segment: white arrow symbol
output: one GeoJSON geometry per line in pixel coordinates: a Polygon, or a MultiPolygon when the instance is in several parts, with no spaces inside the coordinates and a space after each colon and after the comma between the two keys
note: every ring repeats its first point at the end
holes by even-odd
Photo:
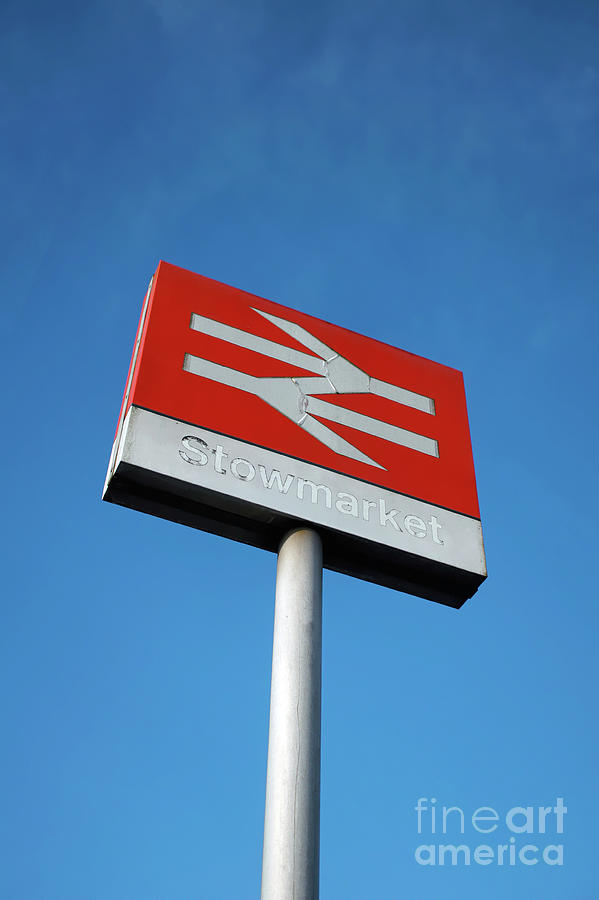
{"type": "Polygon", "coordinates": [[[318,356],[314,356],[194,313],[190,325],[192,329],[315,373],[315,377],[308,376],[288,377],[258,377],[185,353],[183,366],[184,370],[258,396],[335,452],[358,461],[380,468],[385,468],[319,421],[315,416],[347,426],[428,455],[438,457],[438,443],[433,439],[311,396],[315,394],[374,394],[430,414],[435,415],[434,400],[425,396],[371,377],[337,353],[301,326],[258,309],[254,310],[318,356]]]}

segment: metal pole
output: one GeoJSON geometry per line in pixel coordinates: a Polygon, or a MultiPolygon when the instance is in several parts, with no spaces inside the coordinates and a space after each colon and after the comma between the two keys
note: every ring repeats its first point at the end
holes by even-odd
{"type": "Polygon", "coordinates": [[[261,900],[318,900],[319,890],[321,688],[322,626],[322,545],[319,535],[308,527],[289,531],[280,545],[277,569],[264,837],[261,900]]]}

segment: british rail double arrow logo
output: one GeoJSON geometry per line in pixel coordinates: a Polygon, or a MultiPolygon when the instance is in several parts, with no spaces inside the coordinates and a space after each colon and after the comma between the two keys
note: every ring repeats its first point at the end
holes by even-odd
{"type": "Polygon", "coordinates": [[[282,377],[257,377],[187,353],[184,358],[183,370],[257,396],[336,453],[381,469],[385,468],[323,423],[319,419],[341,424],[433,457],[439,457],[438,444],[434,439],[329,402],[316,395],[373,394],[434,416],[435,406],[433,399],[375,378],[367,374],[301,326],[258,309],[252,309],[316,355],[308,354],[198,314],[192,314],[190,327],[194,330],[314,373],[314,376],[282,377]]]}

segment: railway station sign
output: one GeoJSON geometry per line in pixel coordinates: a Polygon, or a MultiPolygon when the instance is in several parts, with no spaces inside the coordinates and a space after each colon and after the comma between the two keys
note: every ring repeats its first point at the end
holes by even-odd
{"type": "Polygon", "coordinates": [[[283,535],[294,525],[310,525],[322,534],[325,567],[459,608],[487,576],[462,373],[456,370],[161,261],[145,296],[105,486],[104,499],[276,552],[283,535]]]}

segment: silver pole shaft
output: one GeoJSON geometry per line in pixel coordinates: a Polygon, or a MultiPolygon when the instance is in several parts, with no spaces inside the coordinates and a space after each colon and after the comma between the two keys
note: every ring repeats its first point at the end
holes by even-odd
{"type": "Polygon", "coordinates": [[[280,546],[277,570],[264,837],[261,900],[318,900],[319,892],[321,695],[322,622],[322,545],[318,534],[308,527],[288,532],[280,546]]]}

